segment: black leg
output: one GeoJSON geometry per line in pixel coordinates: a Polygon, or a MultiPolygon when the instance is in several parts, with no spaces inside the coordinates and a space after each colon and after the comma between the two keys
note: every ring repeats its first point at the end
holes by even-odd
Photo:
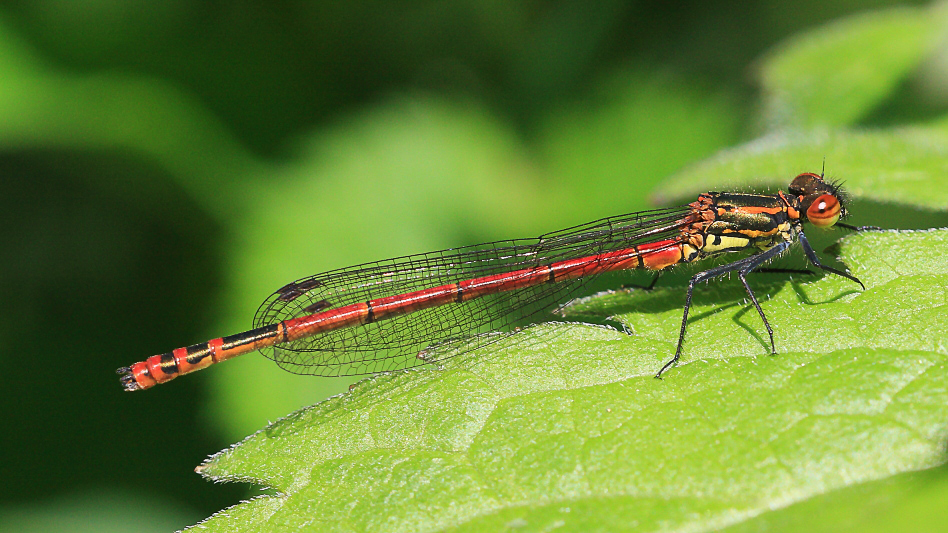
{"type": "Polygon", "coordinates": [[[787,242],[778,245],[765,252],[750,258],[754,260],[739,270],[739,277],[756,308],[768,332],[772,348],[772,354],[776,354],[775,346],[772,329],[755,295],[746,280],[746,275],[765,262],[775,257],[790,247],[791,243],[787,242]]]}
{"type": "Polygon", "coordinates": [[[649,284],[646,286],[631,284],[624,284],[620,287],[621,289],[634,288],[641,289],[647,291],[653,290],[657,282],[661,275],[661,271],[655,271],[655,275],[649,284]]]}
{"type": "Polygon", "coordinates": [[[822,265],[817,255],[808,242],[807,238],[802,231],[798,231],[798,238],[809,261],[817,267],[823,270],[848,279],[857,283],[865,290],[864,284],[857,278],[845,272],[843,272],[834,268],[822,265]]]}
{"type": "Polygon", "coordinates": [[[650,283],[644,290],[648,290],[649,291],[653,289],[661,276],[661,271],[657,271],[656,270],[655,275],[650,283]]]}
{"type": "Polygon", "coordinates": [[[771,339],[772,350],[774,346],[772,330],[753,292],[747,283],[745,278],[746,274],[762,264],[774,258],[789,248],[792,243],[784,242],[756,255],[752,256],[696,274],[689,282],[681,327],[675,356],[662,367],[655,377],[660,379],[663,372],[678,362],[682,350],[683,342],[687,326],[687,319],[692,300],[693,290],[697,283],[715,278],[731,272],[739,272],[740,278],[765,324],[771,339]]]}

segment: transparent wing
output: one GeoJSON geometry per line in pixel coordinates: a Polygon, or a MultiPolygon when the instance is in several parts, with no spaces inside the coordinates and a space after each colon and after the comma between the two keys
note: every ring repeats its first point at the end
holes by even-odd
{"type": "MultiPolygon", "coordinates": [[[[304,278],[281,288],[262,304],[255,317],[255,328],[348,305],[487,276],[620,250],[646,243],[670,240],[669,246],[675,246],[689,208],[684,206],[649,211],[608,218],[530,239],[501,241],[368,263],[304,278]]],[[[292,373],[325,376],[358,375],[408,368],[444,359],[499,340],[514,327],[527,325],[552,308],[574,297],[595,275],[490,294],[475,299],[433,307],[363,325],[334,330],[263,349],[262,353],[292,373]]]]}

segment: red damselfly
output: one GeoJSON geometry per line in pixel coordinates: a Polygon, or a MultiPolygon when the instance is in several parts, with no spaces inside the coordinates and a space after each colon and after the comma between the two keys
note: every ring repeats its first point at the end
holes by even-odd
{"type": "Polygon", "coordinates": [[[656,271],[731,252],[752,252],[744,258],[697,273],[689,280],[676,353],[658,372],[656,378],[680,359],[695,284],[736,271],[769,334],[772,353],[776,353],[771,326],[744,276],[790,249],[798,241],[810,263],[821,269],[863,285],[855,276],[822,264],[803,233],[803,221],[825,229],[833,226],[858,229],[837,221],[847,215],[840,186],[824,181],[822,174],[802,173],[793,180],[787,192],[773,195],[712,192],[702,194],[689,205],[640,212],[604,219],[530,239],[497,242],[373,262],[303,278],[279,289],[260,306],[253,323],[256,329],[163,353],[118,370],[126,391],[145,389],[256,349],[290,372],[320,376],[365,375],[433,363],[500,339],[494,331],[522,324],[572,297],[596,275],[610,271],[640,269],[656,271]]]}

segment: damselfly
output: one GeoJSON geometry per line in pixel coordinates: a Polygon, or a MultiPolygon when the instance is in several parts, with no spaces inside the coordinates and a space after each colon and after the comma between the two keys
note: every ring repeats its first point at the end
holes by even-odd
{"type": "Polygon", "coordinates": [[[731,252],[751,252],[747,257],[694,274],[688,286],[676,353],[656,374],[656,378],[680,359],[695,284],[736,272],[769,333],[772,353],[776,353],[771,327],[745,276],[799,242],[810,262],[818,268],[861,284],[854,276],[821,263],[802,230],[803,221],[818,227],[858,228],[837,222],[847,215],[840,186],[824,181],[822,174],[804,173],[792,180],[787,193],[772,195],[716,192],[703,193],[691,204],[612,217],[530,239],[502,241],[368,263],[304,278],[280,288],[262,304],[249,331],[174,350],[118,370],[126,391],[145,389],[256,349],[289,372],[322,376],[363,375],[429,364],[485,345],[503,336],[492,332],[524,323],[572,297],[594,277],[604,272],[633,269],[659,270],[731,252]]]}

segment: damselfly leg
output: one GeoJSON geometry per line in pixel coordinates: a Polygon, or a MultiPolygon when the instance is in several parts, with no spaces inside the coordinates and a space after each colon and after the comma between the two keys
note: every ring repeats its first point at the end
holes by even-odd
{"type": "MultiPolygon", "coordinates": [[[[771,353],[776,355],[775,343],[772,329],[761,306],[746,279],[746,275],[786,251],[793,243],[788,241],[775,246],[761,253],[696,274],[690,281],[687,290],[682,322],[675,356],[663,366],[655,376],[660,379],[662,375],[667,369],[676,364],[680,358],[685,334],[687,327],[687,320],[692,301],[693,290],[697,283],[710,280],[736,271],[747,293],[759,314],[768,333],[772,349],[771,353]]],[[[863,283],[855,277],[847,273],[822,264],[803,232],[799,229],[797,237],[809,261],[815,266],[823,270],[858,283],[865,290],[863,283]]]]}

